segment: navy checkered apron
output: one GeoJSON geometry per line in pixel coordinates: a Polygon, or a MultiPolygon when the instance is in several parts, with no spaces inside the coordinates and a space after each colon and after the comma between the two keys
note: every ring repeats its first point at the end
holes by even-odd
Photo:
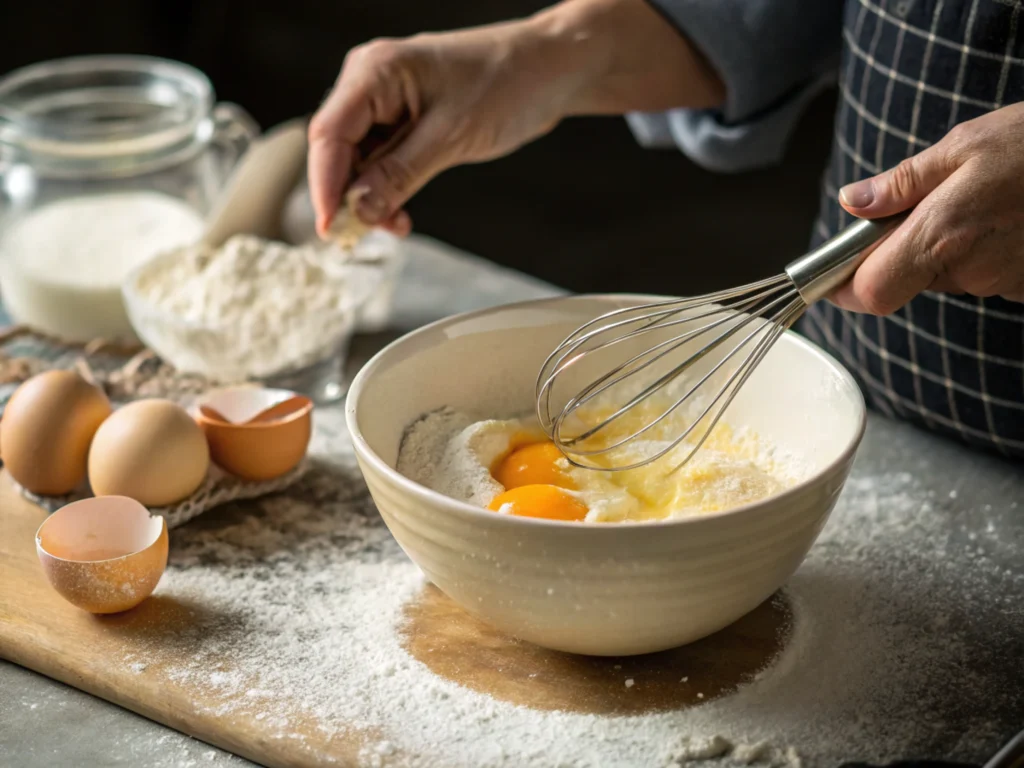
{"type": "MultiPolygon", "coordinates": [[[[832,155],[823,185],[821,210],[813,240],[815,246],[848,224],[852,219],[836,202],[839,187],[886,170],[940,140],[956,124],[1024,99],[1024,35],[1021,0],[846,0],[840,90],[832,155]]],[[[797,329],[842,361],[857,378],[871,408],[977,446],[989,448],[1016,459],[1024,458],[1024,304],[993,298],[945,295],[927,292],[890,317],[880,318],[842,311],[825,301],[809,309],[797,329]]]]}

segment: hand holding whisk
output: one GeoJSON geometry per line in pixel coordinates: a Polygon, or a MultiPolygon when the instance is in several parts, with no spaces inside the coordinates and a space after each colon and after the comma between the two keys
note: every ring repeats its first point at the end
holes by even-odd
{"type": "Polygon", "coordinates": [[[789,263],[782,274],[741,287],[687,299],[672,299],[611,311],[579,327],[554,350],[541,367],[536,386],[537,417],[552,440],[574,466],[605,471],[621,471],[649,464],[688,442],[673,469],[687,462],[701,447],[732,400],[780,336],[803,314],[807,307],[832,293],[850,278],[867,255],[908,216],[909,211],[889,218],[857,221],[807,255],[789,263]],[[576,390],[562,399],[560,386],[576,390]],[[667,391],[663,405],[653,396],[667,391]],[[683,406],[698,414],[692,419],[683,406]]]}

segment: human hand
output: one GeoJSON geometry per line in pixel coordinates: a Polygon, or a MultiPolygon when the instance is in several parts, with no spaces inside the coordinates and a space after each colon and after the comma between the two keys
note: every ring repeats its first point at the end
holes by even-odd
{"type": "Polygon", "coordinates": [[[490,160],[506,154],[551,130],[563,117],[579,114],[609,114],[684,106],[697,108],[717,106],[724,98],[724,87],[699,53],[644,0],[570,0],[525,20],[439,34],[424,34],[401,40],[377,40],[353,49],[346,58],[334,88],[309,125],[309,180],[319,234],[324,235],[348,188],[362,222],[406,234],[412,225],[402,206],[421,187],[440,172],[455,165],[490,160]],[[356,165],[374,150],[367,142],[382,125],[404,135],[355,173],[356,165]]]}
{"type": "Polygon", "coordinates": [[[965,293],[979,297],[1001,296],[1012,301],[1024,302],[1024,104],[1012,105],[956,126],[939,142],[880,175],[845,186],[838,197],[845,210],[858,217],[878,218],[916,207],[905,222],[864,260],[851,280],[831,297],[834,302],[845,309],[879,315],[895,312],[922,291],[965,293]]]}
{"type": "Polygon", "coordinates": [[[309,177],[319,232],[324,233],[341,202],[343,193],[373,127],[383,125],[406,129],[406,137],[364,169],[352,185],[358,215],[366,224],[382,226],[405,235],[412,224],[401,206],[431,178],[452,165],[496,158],[550,130],[561,117],[572,80],[546,80],[528,27],[520,22],[452,33],[421,35],[404,40],[380,40],[355,48],[347,56],[335,88],[310,124],[309,177]]]}

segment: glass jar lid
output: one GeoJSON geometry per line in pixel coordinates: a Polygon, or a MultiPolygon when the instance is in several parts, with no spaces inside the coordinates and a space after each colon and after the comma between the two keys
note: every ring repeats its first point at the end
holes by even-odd
{"type": "Polygon", "coordinates": [[[0,152],[32,165],[36,172],[61,176],[98,175],[123,175],[149,171],[180,161],[202,148],[211,138],[214,128],[211,115],[214,99],[212,85],[203,73],[185,64],[157,58],[138,56],[87,56],[50,61],[17,69],[0,80],[0,152]]]}

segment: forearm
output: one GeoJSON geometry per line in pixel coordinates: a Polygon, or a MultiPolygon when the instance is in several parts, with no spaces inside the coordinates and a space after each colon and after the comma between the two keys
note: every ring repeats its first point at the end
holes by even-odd
{"type": "Polygon", "coordinates": [[[699,109],[719,107],[725,100],[725,89],[721,80],[697,48],[644,0],[567,0],[525,21],[536,53],[544,62],[550,76],[570,78],[577,83],[565,105],[566,115],[599,114],[622,114],[633,111],[658,111],[681,107],[699,109]]]}

